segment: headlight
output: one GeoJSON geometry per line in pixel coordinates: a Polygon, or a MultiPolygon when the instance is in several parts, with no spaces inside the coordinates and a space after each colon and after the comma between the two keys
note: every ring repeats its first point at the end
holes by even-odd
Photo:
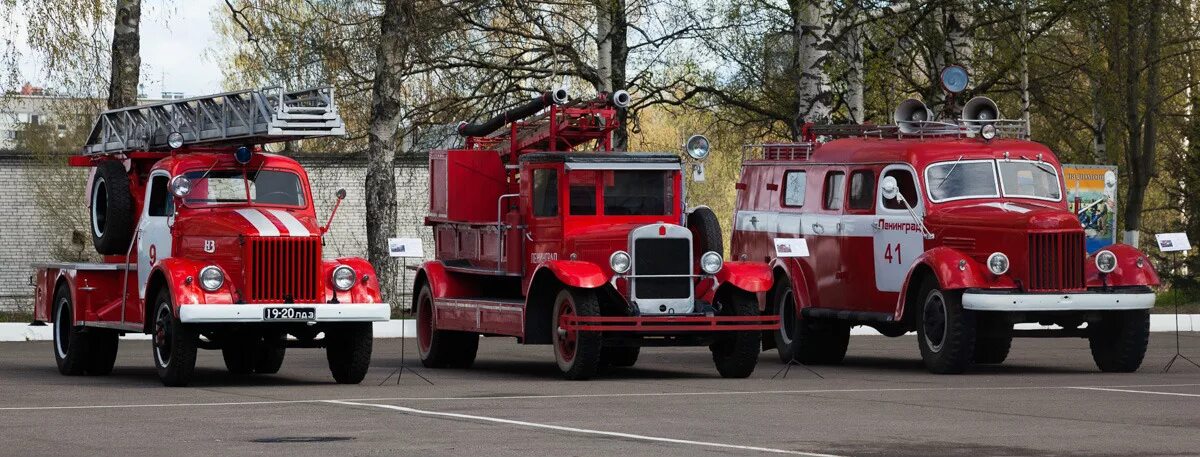
{"type": "Polygon", "coordinates": [[[688,155],[694,159],[699,160],[703,160],[708,156],[710,149],[710,142],[704,135],[692,135],[687,141],[685,145],[685,150],[688,155]]]}
{"type": "Polygon", "coordinates": [[[1111,273],[1116,268],[1117,260],[1115,254],[1107,250],[1103,250],[1095,255],[1095,263],[1099,271],[1103,273],[1111,273]]]}
{"type": "Polygon", "coordinates": [[[702,255],[700,265],[703,271],[708,274],[715,274],[720,271],[723,265],[723,260],[721,255],[713,251],[709,251],[702,255]]]}
{"type": "Polygon", "coordinates": [[[192,182],[186,177],[181,175],[175,177],[168,183],[172,194],[179,198],[183,198],[191,192],[192,188],[192,182]]]}
{"type": "Polygon", "coordinates": [[[207,291],[212,292],[221,288],[225,279],[223,272],[217,266],[207,266],[202,269],[199,275],[201,288],[207,291]]]}
{"type": "Polygon", "coordinates": [[[179,132],[172,132],[167,136],[167,140],[168,146],[172,149],[178,149],[182,147],[184,143],[184,139],[183,135],[179,132]]]}
{"type": "Polygon", "coordinates": [[[615,251],[610,257],[610,268],[616,273],[623,274],[629,271],[631,266],[631,259],[628,253],[624,251],[615,251]]]}
{"type": "Polygon", "coordinates": [[[997,133],[997,129],[994,124],[990,124],[983,125],[980,129],[980,134],[983,139],[987,140],[991,140],[995,138],[997,133]]]}
{"type": "Polygon", "coordinates": [[[988,269],[995,275],[1001,275],[1005,273],[1009,270],[1009,260],[1006,255],[1000,252],[995,252],[988,257],[987,262],[988,269]]]}
{"type": "Polygon", "coordinates": [[[333,270],[332,275],[332,281],[336,289],[342,291],[348,290],[355,284],[356,275],[353,269],[348,266],[340,265],[333,270]]]}

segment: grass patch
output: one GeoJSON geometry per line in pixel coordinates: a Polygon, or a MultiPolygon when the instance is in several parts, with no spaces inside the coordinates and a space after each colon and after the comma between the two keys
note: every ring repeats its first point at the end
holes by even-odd
{"type": "Polygon", "coordinates": [[[1162,314],[1171,314],[1176,312],[1176,305],[1181,314],[1200,314],[1200,292],[1189,291],[1175,289],[1162,292],[1157,294],[1156,302],[1152,312],[1162,314]]]}
{"type": "Polygon", "coordinates": [[[0,322],[10,322],[29,323],[33,321],[33,316],[32,312],[22,311],[0,311],[0,322]]]}

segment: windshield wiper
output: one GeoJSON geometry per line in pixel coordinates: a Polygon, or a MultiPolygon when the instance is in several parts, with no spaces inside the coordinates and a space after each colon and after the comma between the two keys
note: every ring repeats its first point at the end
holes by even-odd
{"type": "Polygon", "coordinates": [[[964,156],[960,155],[957,160],[953,164],[951,169],[943,176],[941,181],[938,185],[934,190],[939,190],[945,182],[947,182],[949,178],[956,169],[957,165],[960,163],[964,156]]]}

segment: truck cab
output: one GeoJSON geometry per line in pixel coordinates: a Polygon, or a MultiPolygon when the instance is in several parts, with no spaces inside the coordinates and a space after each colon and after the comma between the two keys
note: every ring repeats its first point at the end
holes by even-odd
{"type": "MultiPolygon", "coordinates": [[[[62,374],[105,374],[112,370],[120,333],[152,334],[154,361],[164,385],[183,386],[191,381],[198,349],[221,349],[227,369],[234,374],[278,372],[287,347],[326,347],[333,376],[340,383],[358,383],[365,375],[371,352],[371,322],[388,320],[391,308],[383,302],[372,266],[361,258],[323,259],[323,238],[327,228],[318,221],[306,171],[292,158],[263,152],[250,142],[267,143],[281,139],[266,132],[255,134],[252,122],[240,138],[227,138],[218,133],[162,134],[163,144],[110,145],[109,118],[127,119],[145,110],[185,111],[195,104],[215,102],[233,110],[241,101],[254,107],[261,102],[270,106],[259,92],[247,91],[242,98],[201,98],[103,113],[83,154],[71,158],[71,165],[91,168],[89,191],[92,237],[103,263],[37,264],[35,320],[54,325],[56,361],[62,374]],[[89,148],[98,145],[119,150],[96,152],[89,148]]],[[[329,134],[310,130],[290,133],[291,139],[329,134]]],[[[335,113],[322,125],[341,125],[335,113]]]]}
{"type": "Polygon", "coordinates": [[[1088,337],[1094,360],[1102,371],[1133,371],[1139,366],[1146,347],[1149,309],[1153,307],[1158,276],[1146,256],[1131,246],[1116,244],[1090,254],[1086,251],[1084,229],[1066,201],[1061,163],[1048,147],[1022,138],[1021,130],[1006,129],[1012,138],[997,137],[996,124],[968,121],[963,124],[923,124],[908,129],[874,126],[835,130],[822,141],[817,127],[810,143],[767,145],[748,149],[739,185],[731,250],[734,257],[771,262],[777,281],[768,297],[769,309],[782,317],[782,326],[767,345],[777,347],[783,362],[838,363],[846,354],[849,330],[854,325],[870,325],[886,335],[899,336],[915,330],[924,363],[934,373],[959,373],[973,363],[1000,363],[1007,357],[1013,336],[1088,337]],[[807,257],[780,255],[775,248],[779,240],[799,238],[807,246],[807,257]],[[1036,330],[1014,330],[1019,322],[1054,326],[1036,330]]]}
{"type": "Polygon", "coordinates": [[[759,351],[759,334],[779,326],[775,315],[761,315],[757,294],[769,289],[772,275],[764,262],[725,262],[718,223],[709,208],[687,208],[682,175],[685,163],[676,153],[623,153],[610,151],[610,135],[626,94],[601,94],[595,100],[571,103],[555,92],[548,92],[532,102],[482,124],[465,124],[459,128],[467,138],[465,148],[430,152],[431,214],[426,220],[434,232],[437,259],[420,266],[414,288],[420,355],[426,367],[467,367],[474,361],[480,335],[511,336],[526,344],[552,344],[558,366],[567,379],[592,378],[602,366],[633,366],[642,346],[710,345],[719,372],[726,377],[746,377],[753,371],[759,351]],[[497,130],[511,120],[511,129],[497,130]]]}

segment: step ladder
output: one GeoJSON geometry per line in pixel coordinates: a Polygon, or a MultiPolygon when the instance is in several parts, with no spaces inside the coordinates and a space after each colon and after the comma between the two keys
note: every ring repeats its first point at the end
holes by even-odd
{"type": "Polygon", "coordinates": [[[184,146],[219,146],[272,143],[309,138],[345,136],[346,131],[344,122],[338,113],[332,87],[322,87],[289,92],[278,86],[263,89],[238,91],[111,110],[100,113],[82,150],[83,155],[119,154],[137,151],[169,151],[168,136],[175,131],[182,134],[184,146]]]}

